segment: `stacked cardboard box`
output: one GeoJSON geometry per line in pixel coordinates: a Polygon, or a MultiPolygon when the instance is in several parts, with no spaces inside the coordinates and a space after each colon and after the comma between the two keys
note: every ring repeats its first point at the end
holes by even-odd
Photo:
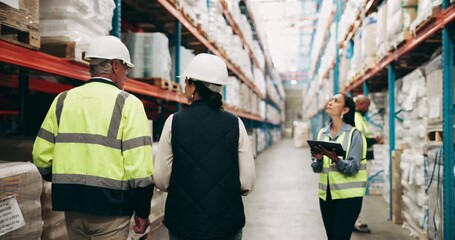
{"type": "MultiPolygon", "coordinates": [[[[0,201],[3,201],[8,198],[13,198],[18,204],[22,215],[25,221],[25,225],[17,229],[10,232],[3,232],[0,238],[3,240],[24,239],[28,239],[32,240],[36,239],[40,239],[43,226],[41,215],[41,208],[40,197],[42,189],[42,183],[41,176],[34,164],[21,162],[0,162],[0,201]]],[[[1,221],[0,227],[5,231],[5,222],[1,221]]]]}

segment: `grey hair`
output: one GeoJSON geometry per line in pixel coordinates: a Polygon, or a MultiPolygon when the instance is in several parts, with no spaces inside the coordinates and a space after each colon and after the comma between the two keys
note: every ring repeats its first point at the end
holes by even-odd
{"type": "Polygon", "coordinates": [[[92,64],[90,64],[90,73],[92,77],[97,75],[106,74],[111,74],[113,73],[112,64],[111,66],[112,61],[111,60],[107,60],[98,63],[92,64]]]}

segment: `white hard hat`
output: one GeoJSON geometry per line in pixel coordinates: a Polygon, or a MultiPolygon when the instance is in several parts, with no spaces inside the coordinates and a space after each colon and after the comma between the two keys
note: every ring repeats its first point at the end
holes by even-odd
{"type": "Polygon", "coordinates": [[[116,59],[122,60],[129,67],[131,68],[135,66],[131,62],[130,56],[129,52],[127,48],[117,37],[113,36],[101,36],[94,39],[91,43],[87,51],[85,56],[85,60],[98,59],[105,59],[109,60],[116,59]]]}
{"type": "Polygon", "coordinates": [[[203,53],[195,56],[189,64],[183,73],[182,76],[186,78],[190,78],[194,80],[204,82],[204,85],[214,92],[220,92],[222,88],[222,85],[226,85],[228,80],[228,75],[227,68],[225,63],[222,59],[217,56],[210,54],[203,53]]]}

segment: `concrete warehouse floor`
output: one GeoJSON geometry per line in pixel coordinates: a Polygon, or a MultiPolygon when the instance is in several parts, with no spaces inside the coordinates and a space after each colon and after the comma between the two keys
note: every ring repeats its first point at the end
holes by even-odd
{"type": "MultiPolygon", "coordinates": [[[[243,240],[290,240],[313,239],[326,239],[325,231],[320,213],[317,193],[318,175],[313,173],[310,164],[310,151],[306,148],[297,149],[293,147],[293,140],[285,139],[276,143],[270,148],[260,154],[256,160],[257,177],[254,191],[244,199],[247,222],[243,232],[243,240]]],[[[387,220],[389,211],[388,205],[381,196],[365,196],[361,216],[364,222],[368,224],[372,232],[371,234],[354,233],[351,239],[358,240],[368,239],[375,240],[385,239],[390,240],[398,239],[402,240],[411,239],[408,235],[407,231],[387,220]]],[[[167,228],[162,227],[153,233],[153,240],[168,240],[167,228]]]]}

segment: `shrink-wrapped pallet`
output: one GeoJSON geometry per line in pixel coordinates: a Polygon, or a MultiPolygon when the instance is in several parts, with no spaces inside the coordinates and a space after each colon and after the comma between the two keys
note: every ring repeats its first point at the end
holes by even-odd
{"type": "Polygon", "coordinates": [[[68,235],[65,221],[65,217],[64,212],[58,211],[52,211],[52,199],[51,195],[52,185],[50,182],[43,181],[43,190],[41,196],[42,213],[43,223],[43,232],[41,238],[43,240],[68,240],[68,235]]]}
{"type": "Polygon", "coordinates": [[[387,37],[388,41],[392,44],[398,45],[402,41],[407,39],[411,36],[409,32],[410,26],[415,19],[417,15],[417,7],[404,7],[393,13],[389,11],[387,13],[388,17],[387,24],[387,37]]]}
{"type": "Polygon", "coordinates": [[[376,46],[377,24],[377,15],[374,13],[365,18],[363,24],[362,34],[361,41],[361,54],[363,61],[364,65],[371,66],[375,64],[376,58],[376,50],[377,52],[376,46]]]}
{"type": "MultiPolygon", "coordinates": [[[[9,232],[5,232],[6,229],[17,223],[7,225],[9,215],[3,214],[0,218],[0,239],[5,240],[24,239],[28,239],[32,240],[36,239],[40,239],[43,225],[41,215],[41,208],[40,197],[42,189],[42,183],[41,176],[34,164],[21,162],[0,162],[0,202],[4,203],[5,199],[9,199],[13,198],[18,204],[21,213],[25,221],[25,225],[15,230],[9,232]]],[[[2,212],[6,214],[9,210],[9,208],[2,204],[2,212]]],[[[13,214],[10,216],[18,216],[13,214]]]]}
{"type": "Polygon", "coordinates": [[[112,27],[112,23],[113,11],[116,7],[113,0],[70,0],[66,1],[52,0],[40,0],[40,30],[45,42],[49,43],[57,41],[60,42],[77,42],[81,48],[86,48],[90,41],[99,36],[108,35],[112,27]]]}
{"type": "Polygon", "coordinates": [[[425,192],[427,181],[427,163],[422,152],[418,152],[412,149],[405,149],[401,157],[400,167],[402,171],[402,176],[401,183],[403,187],[403,212],[405,217],[405,221],[402,226],[411,232],[411,236],[419,237],[426,232],[427,225],[425,224],[426,218],[426,214],[428,207],[428,196],[425,192]]]}
{"type": "MultiPolygon", "coordinates": [[[[178,75],[182,75],[188,65],[195,55],[192,50],[188,49],[185,48],[181,46],[180,49],[180,74],[178,75]]],[[[170,48],[171,60],[171,69],[170,74],[171,80],[177,81],[177,79],[173,78],[176,76],[175,71],[176,67],[175,54],[176,47],[174,46],[170,48]]],[[[180,78],[179,80],[182,92],[183,91],[184,91],[185,84],[185,80],[184,78],[180,78]]]]}
{"type": "Polygon", "coordinates": [[[377,25],[376,44],[377,54],[380,58],[381,57],[385,56],[386,53],[388,48],[387,43],[387,21],[388,17],[387,10],[387,2],[383,2],[379,7],[378,5],[377,20],[377,25]]]}
{"type": "Polygon", "coordinates": [[[144,77],[144,69],[145,47],[144,48],[145,41],[145,34],[143,33],[125,33],[123,34],[122,35],[122,41],[124,42],[128,49],[130,53],[130,57],[132,62],[135,66],[131,70],[128,75],[130,77],[136,78],[140,78],[144,77]]]}
{"type": "Polygon", "coordinates": [[[172,79],[171,78],[170,74],[172,63],[168,45],[169,41],[166,35],[162,33],[145,33],[144,47],[145,51],[144,60],[144,77],[160,78],[168,80],[172,79]]]}
{"type": "MultiPolygon", "coordinates": [[[[443,100],[442,83],[443,79],[442,70],[442,57],[443,56],[439,55],[429,62],[425,68],[425,73],[427,77],[427,82],[428,106],[429,111],[427,112],[428,122],[428,130],[442,131],[442,125],[443,115],[442,106],[443,100]]],[[[455,96],[453,101],[455,102],[455,96]]]]}

